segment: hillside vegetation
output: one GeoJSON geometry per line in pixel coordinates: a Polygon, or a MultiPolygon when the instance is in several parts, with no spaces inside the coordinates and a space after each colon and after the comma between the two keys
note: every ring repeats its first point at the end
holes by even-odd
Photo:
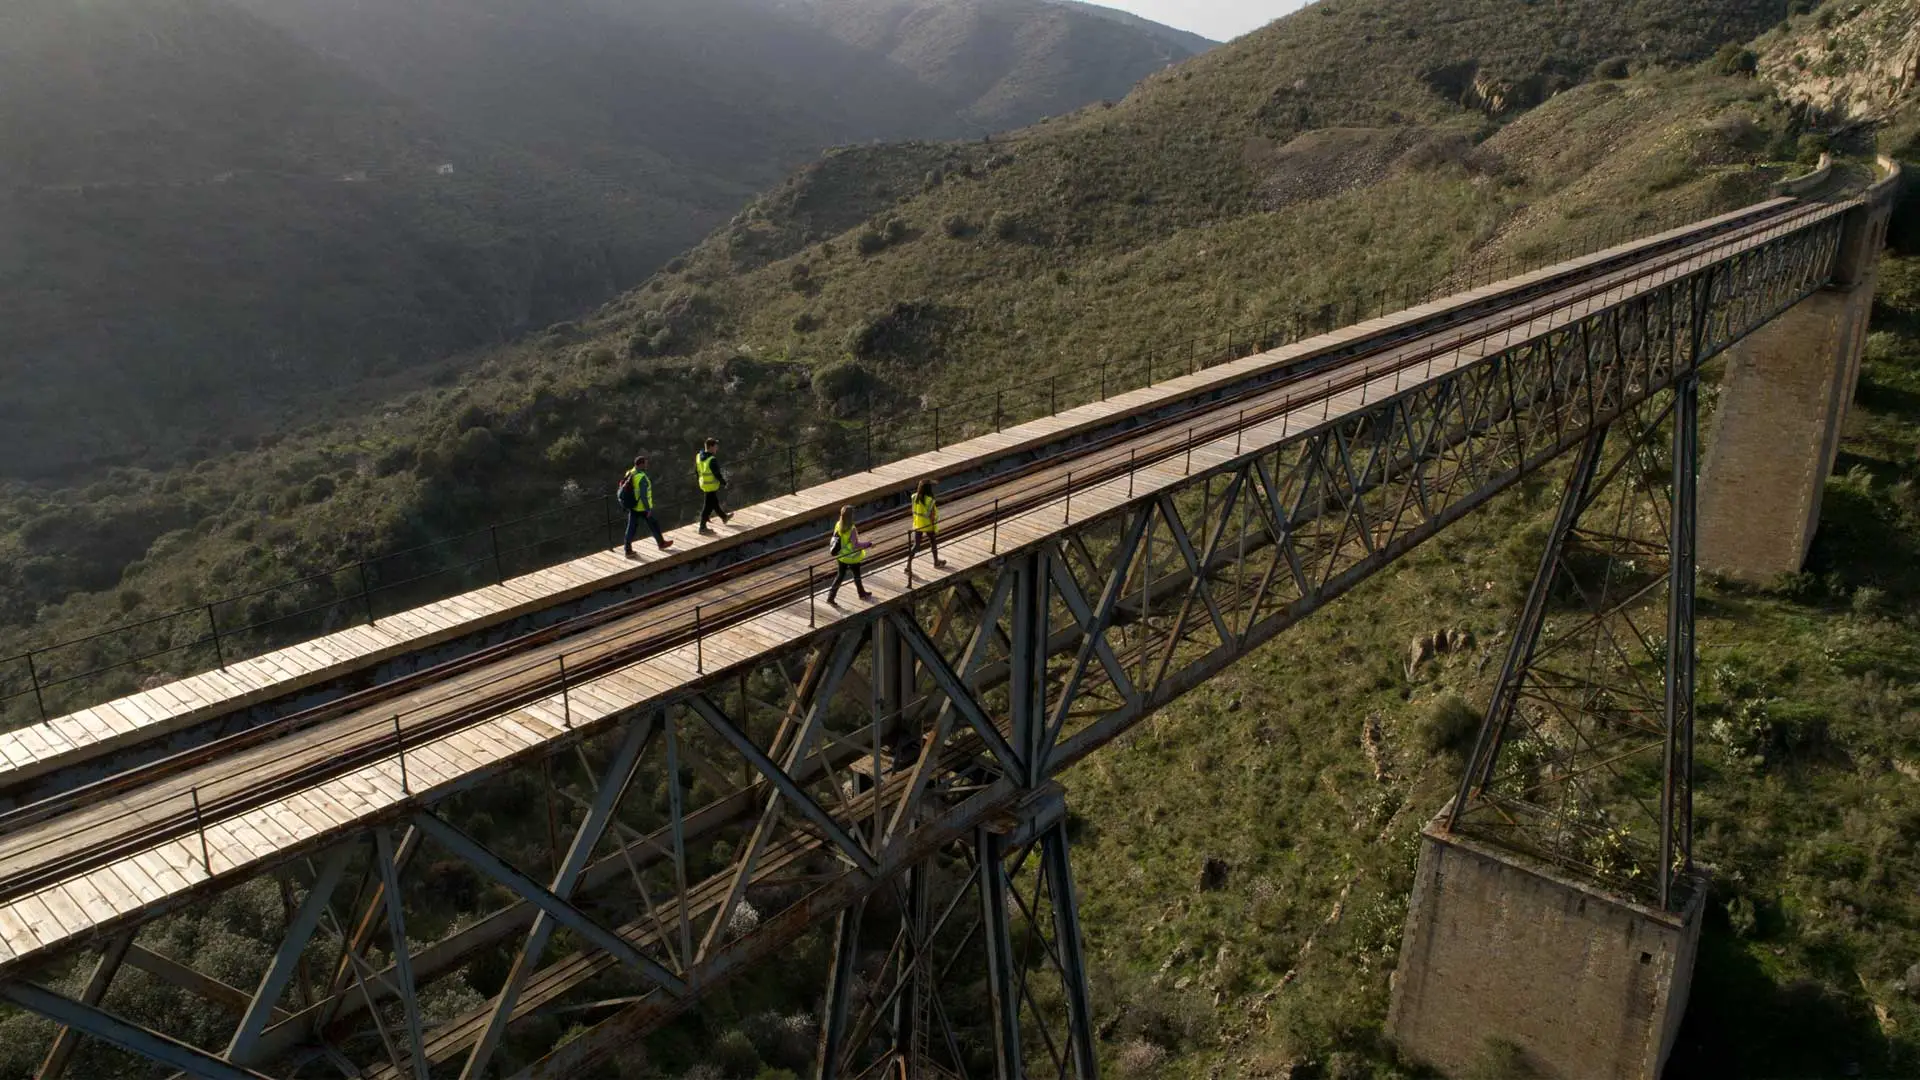
{"type": "Polygon", "coordinates": [[[0,283],[0,352],[10,391],[0,403],[0,475],[64,481],[110,463],[190,463],[329,416],[349,415],[460,366],[448,356],[507,341],[589,309],[642,279],[800,163],[837,144],[974,133],[1121,94],[1168,51],[1158,36],[1083,13],[1060,16],[1054,44],[998,56],[948,55],[937,74],[994,86],[992,116],[936,85],[940,79],[781,13],[764,0],[520,0],[486,5],[438,0],[353,4],[299,0],[21,0],[0,13],[0,283]]]}
{"type": "MultiPolygon", "coordinates": [[[[861,148],[828,155],[751,204],[694,250],[592,316],[477,357],[455,380],[393,398],[384,409],[180,470],[108,469],[88,489],[7,489],[0,504],[1,642],[26,643],[140,618],[514,515],[606,490],[634,450],[651,449],[669,517],[692,510],[691,482],[679,465],[701,434],[720,434],[745,498],[784,488],[785,444],[804,437],[810,475],[859,462],[867,408],[906,420],[879,433],[882,454],[996,386],[1123,363],[1237,324],[1404,296],[1748,203],[1828,142],[1820,119],[1714,54],[1749,42],[1788,13],[1786,3],[1623,4],[1329,0],[1152,78],[1125,99],[988,141],[861,148]]],[[[1068,778],[1106,1072],[1112,1076],[1385,1078],[1417,1075],[1379,1036],[1419,825],[1451,791],[1460,748],[1531,566],[1526,536],[1555,505],[1551,483],[1518,490],[1160,716],[1068,778]],[[1407,670],[1411,637],[1465,628],[1481,646],[1407,670]],[[1228,866],[1221,888],[1198,888],[1208,858],[1228,866]]],[[[1890,260],[1858,403],[1810,572],[1757,591],[1708,582],[1703,593],[1699,851],[1717,872],[1707,941],[1674,1076],[1903,1075],[1920,1068],[1920,829],[1909,809],[1920,768],[1920,500],[1920,261],[1890,260]]],[[[784,971],[715,1003],[634,1057],[629,1075],[688,1075],[725,1038],[733,1074],[804,1065],[767,1038],[769,1009],[802,1006],[784,971]]],[[[248,601],[255,619],[326,597],[317,589],[248,601]]],[[[128,667],[122,686],[168,667],[128,667]]],[[[115,660],[109,638],[86,661],[115,660]]]]}

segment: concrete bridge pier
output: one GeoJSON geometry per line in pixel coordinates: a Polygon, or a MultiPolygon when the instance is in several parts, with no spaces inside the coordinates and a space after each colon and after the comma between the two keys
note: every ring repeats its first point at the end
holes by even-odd
{"type": "Polygon", "coordinates": [[[1652,1080],[1660,1075],[1685,1011],[1707,889],[1696,879],[1683,908],[1669,914],[1447,830],[1445,810],[1425,829],[1385,1030],[1403,1051],[1451,1076],[1469,1075],[1499,1052],[1496,1038],[1544,1080],[1652,1080]]]}
{"type": "Polygon", "coordinates": [[[1833,467],[1861,365],[1876,280],[1878,255],[1884,245],[1890,207],[1862,207],[1848,220],[1831,283],[1732,347],[1721,386],[1715,426],[1703,461],[1699,516],[1699,560],[1701,568],[1756,585],[1802,569],[1819,521],[1824,484],[1833,467]]]}

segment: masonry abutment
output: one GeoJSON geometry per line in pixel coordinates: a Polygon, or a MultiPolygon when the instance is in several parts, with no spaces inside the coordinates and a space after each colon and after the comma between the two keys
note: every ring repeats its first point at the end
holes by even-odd
{"type": "Polygon", "coordinates": [[[1818,524],[1825,481],[1832,470],[1861,365],[1874,292],[1877,255],[1885,239],[1886,214],[1863,208],[1848,223],[1830,283],[1731,348],[1720,387],[1713,431],[1702,465],[1699,518],[1699,558],[1702,569],[1761,585],[1803,568],[1818,524]]]}
{"type": "Polygon", "coordinates": [[[1543,1080],[1651,1080],[1658,1077],[1673,1046],[1686,1005],[1706,890],[1702,881],[1693,880],[1685,906],[1677,913],[1660,912],[1446,830],[1445,811],[1425,829],[1385,1030],[1402,1052],[1449,1075],[1465,1075],[1484,1064],[1497,1045],[1506,1044],[1543,1080]]]}

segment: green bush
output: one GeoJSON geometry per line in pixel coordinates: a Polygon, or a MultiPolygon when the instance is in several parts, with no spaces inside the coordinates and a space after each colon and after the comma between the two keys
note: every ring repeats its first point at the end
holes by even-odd
{"type": "Polygon", "coordinates": [[[1753,50],[1734,43],[1729,43],[1718,49],[1711,62],[1713,70],[1719,74],[1727,76],[1753,76],[1758,70],[1758,56],[1753,50]]]}
{"type": "Polygon", "coordinates": [[[864,364],[849,360],[828,365],[818,370],[813,377],[813,389],[819,400],[838,411],[857,406],[870,397],[877,383],[873,374],[864,364]]]}
{"type": "Polygon", "coordinates": [[[1458,694],[1447,693],[1431,702],[1418,727],[1418,739],[1422,750],[1430,756],[1442,753],[1466,753],[1478,732],[1482,718],[1480,712],[1458,694]]]}
{"type": "Polygon", "coordinates": [[[547,461],[556,468],[571,469],[580,466],[591,459],[591,448],[586,439],[577,431],[572,431],[557,439],[547,448],[546,455],[547,461]]]}
{"type": "Polygon", "coordinates": [[[718,1066],[726,1076],[735,1080],[752,1080],[762,1068],[760,1057],[750,1038],[742,1031],[736,1028],[726,1032],[715,1041],[710,1054],[712,1064],[718,1066]]]}
{"type": "Polygon", "coordinates": [[[994,237],[1003,241],[1015,241],[1022,235],[1023,229],[1020,217],[1013,212],[1002,210],[993,213],[989,220],[989,230],[994,237]]]}
{"type": "Polygon", "coordinates": [[[856,251],[863,256],[871,256],[884,250],[887,246],[888,242],[884,234],[873,228],[863,229],[856,237],[855,242],[856,251]]]}
{"type": "Polygon", "coordinates": [[[331,476],[322,474],[311,478],[301,489],[301,501],[306,504],[315,504],[331,498],[336,489],[336,480],[331,476]]]}

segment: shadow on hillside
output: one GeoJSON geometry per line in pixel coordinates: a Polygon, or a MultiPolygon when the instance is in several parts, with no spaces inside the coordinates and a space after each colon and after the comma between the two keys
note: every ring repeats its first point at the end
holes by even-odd
{"type": "MultiPolygon", "coordinates": [[[[1735,1078],[1886,1076],[1886,1043],[1868,1004],[1857,996],[1840,997],[1812,979],[1780,983],[1767,971],[1754,951],[1768,946],[1746,944],[1735,936],[1720,905],[1709,907],[1686,1014],[1665,1075],[1666,1080],[1729,1080],[1735,1078]]],[[[1845,966],[1843,957],[1824,957],[1845,966]]],[[[1851,979],[1834,979],[1841,986],[1851,979]]]]}
{"type": "Polygon", "coordinates": [[[1855,403],[1858,407],[1877,413],[1888,413],[1903,416],[1920,416],[1920,392],[1884,384],[1864,375],[1856,386],[1855,403]]]}

